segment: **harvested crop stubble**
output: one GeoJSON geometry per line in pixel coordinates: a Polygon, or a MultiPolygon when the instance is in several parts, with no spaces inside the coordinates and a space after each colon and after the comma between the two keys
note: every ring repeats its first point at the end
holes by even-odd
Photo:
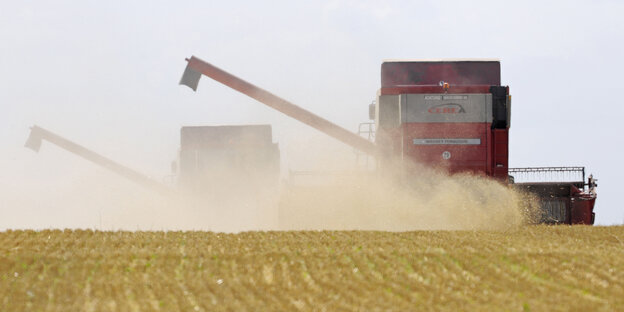
{"type": "Polygon", "coordinates": [[[528,226],[509,232],[483,231],[425,231],[396,233],[352,231],[340,232],[248,232],[237,234],[225,234],[206,232],[110,232],[76,231],[9,231],[0,233],[0,311],[66,311],[70,310],[107,311],[159,310],[164,311],[266,310],[517,310],[616,310],[624,307],[624,227],[546,226],[528,226]]]}

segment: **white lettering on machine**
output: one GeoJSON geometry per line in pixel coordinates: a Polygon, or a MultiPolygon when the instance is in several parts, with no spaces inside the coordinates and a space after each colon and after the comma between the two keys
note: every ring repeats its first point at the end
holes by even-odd
{"type": "Polygon", "coordinates": [[[481,138],[455,138],[451,139],[441,138],[432,138],[430,139],[413,139],[413,144],[416,145],[481,145],[481,138]]]}

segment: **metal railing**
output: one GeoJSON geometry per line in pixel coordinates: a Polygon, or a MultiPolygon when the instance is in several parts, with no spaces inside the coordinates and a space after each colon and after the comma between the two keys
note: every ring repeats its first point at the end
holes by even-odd
{"type": "Polygon", "coordinates": [[[585,167],[524,167],[522,168],[508,168],[509,175],[513,176],[515,182],[520,183],[529,181],[534,182],[581,182],[585,183],[585,167]]]}
{"type": "MultiPolygon", "coordinates": [[[[358,125],[358,129],[357,134],[362,137],[372,142],[376,141],[375,140],[375,122],[363,122],[358,125]]],[[[374,160],[371,155],[367,154],[356,149],[353,150],[356,156],[356,164],[361,167],[371,169],[374,167],[374,160]]]]}

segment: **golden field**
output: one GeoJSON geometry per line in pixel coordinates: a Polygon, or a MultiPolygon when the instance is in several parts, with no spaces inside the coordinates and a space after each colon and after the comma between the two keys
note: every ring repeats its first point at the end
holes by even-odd
{"type": "Polygon", "coordinates": [[[8,231],[0,233],[0,311],[154,311],[335,310],[396,311],[419,310],[498,310],[502,311],[599,310],[609,311],[624,310],[624,227],[550,226],[528,226],[508,231],[445,231],[389,232],[350,231],[288,232],[250,232],[227,234],[207,232],[111,232],[89,231],[8,231]]]}

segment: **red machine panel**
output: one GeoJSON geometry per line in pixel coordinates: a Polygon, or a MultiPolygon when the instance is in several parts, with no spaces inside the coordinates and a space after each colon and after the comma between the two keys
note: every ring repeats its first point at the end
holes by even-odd
{"type": "Polygon", "coordinates": [[[410,159],[427,166],[446,170],[452,173],[467,172],[507,179],[507,128],[497,129],[493,126],[495,105],[495,94],[483,91],[483,86],[465,86],[461,88],[467,93],[453,92],[458,88],[452,87],[445,91],[441,86],[439,92],[432,93],[432,88],[418,86],[396,87],[391,90],[400,90],[399,94],[385,94],[386,88],[380,91],[380,129],[386,130],[378,138],[398,141],[399,149],[403,158],[410,159]],[[391,133],[396,133],[391,138],[387,135],[391,133]]]}
{"type": "Polygon", "coordinates": [[[403,127],[404,156],[408,157],[428,166],[443,168],[452,173],[461,172],[469,172],[486,175],[488,171],[488,132],[490,124],[484,123],[405,123],[403,127]]]}

